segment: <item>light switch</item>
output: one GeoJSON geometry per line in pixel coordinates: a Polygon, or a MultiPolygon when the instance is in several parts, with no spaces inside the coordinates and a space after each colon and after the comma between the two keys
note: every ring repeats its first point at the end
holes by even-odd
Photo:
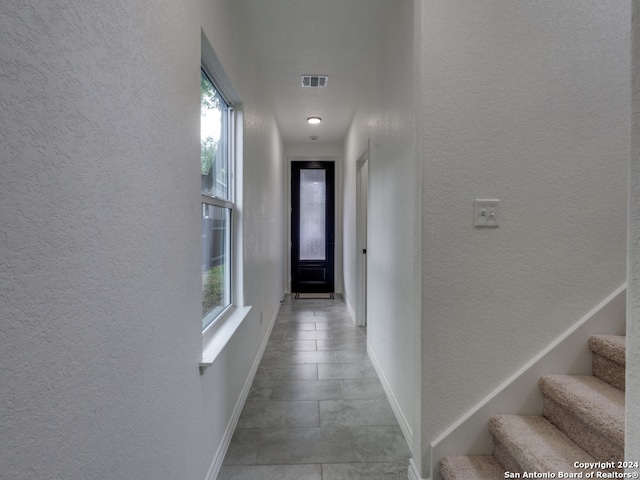
{"type": "Polygon", "coordinates": [[[499,200],[495,199],[476,199],[474,213],[475,213],[474,222],[475,227],[498,227],[499,200]]]}

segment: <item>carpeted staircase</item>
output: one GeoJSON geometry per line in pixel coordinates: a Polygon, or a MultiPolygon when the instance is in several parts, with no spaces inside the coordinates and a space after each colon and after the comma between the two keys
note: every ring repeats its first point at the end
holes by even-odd
{"type": "Polygon", "coordinates": [[[445,480],[491,480],[507,478],[541,478],[528,476],[533,473],[561,472],[583,474],[572,478],[586,478],[587,472],[594,470],[605,471],[617,470],[617,462],[623,460],[624,448],[625,336],[598,335],[588,339],[592,355],[592,375],[548,375],[540,378],[538,385],[543,397],[542,416],[499,415],[490,419],[489,428],[494,440],[494,455],[465,455],[446,456],[440,460],[440,471],[445,480]],[[599,462],[614,462],[594,469],[574,466],[576,462],[591,464],[599,462]]]}

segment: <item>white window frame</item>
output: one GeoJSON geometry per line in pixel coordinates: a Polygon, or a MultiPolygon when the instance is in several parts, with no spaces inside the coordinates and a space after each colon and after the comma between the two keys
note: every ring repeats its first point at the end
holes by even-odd
{"type": "MultiPolygon", "coordinates": [[[[241,182],[242,160],[242,128],[243,120],[241,99],[225,74],[218,59],[203,32],[202,35],[202,50],[201,67],[216,89],[228,105],[228,123],[227,134],[229,163],[228,200],[201,192],[201,203],[230,209],[230,279],[230,303],[225,310],[217,314],[217,318],[202,330],[202,359],[200,363],[201,368],[211,365],[217,356],[246,317],[251,307],[243,306],[242,277],[242,240],[241,189],[238,182],[241,182]]],[[[199,318],[201,326],[203,318],[199,318]]]]}

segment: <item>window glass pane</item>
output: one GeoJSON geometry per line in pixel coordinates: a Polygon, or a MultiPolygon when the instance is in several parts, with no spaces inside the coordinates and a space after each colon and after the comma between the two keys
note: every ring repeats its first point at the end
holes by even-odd
{"type": "Polygon", "coordinates": [[[326,173],[324,169],[301,169],[300,176],[300,260],[326,260],[325,226],[326,222],[326,173]]]}
{"type": "Polygon", "coordinates": [[[228,112],[229,107],[206,74],[201,70],[201,186],[202,192],[223,199],[230,200],[229,177],[228,112]]]}
{"type": "Polygon", "coordinates": [[[230,209],[202,203],[202,299],[203,331],[231,302],[230,286],[231,288],[230,275],[230,245],[231,213],[230,209]]]}

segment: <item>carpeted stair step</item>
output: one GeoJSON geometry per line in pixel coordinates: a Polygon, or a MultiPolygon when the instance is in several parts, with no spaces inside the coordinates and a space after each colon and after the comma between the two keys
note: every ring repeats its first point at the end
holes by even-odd
{"type": "Polygon", "coordinates": [[[604,335],[597,335],[589,338],[588,344],[592,352],[592,363],[593,375],[598,378],[623,391],[625,390],[625,366],[626,336],[604,335]]]}
{"type": "Polygon", "coordinates": [[[599,461],[622,461],[624,456],[624,393],[608,384],[592,376],[576,375],[546,375],[539,380],[539,388],[543,395],[543,415],[561,431],[587,452],[599,461]]]}
{"type": "Polygon", "coordinates": [[[504,478],[504,470],[493,455],[453,455],[443,457],[440,462],[440,472],[445,480],[492,480],[504,478]]]}
{"type": "Polygon", "coordinates": [[[595,462],[594,458],[583,450],[545,418],[540,416],[499,415],[491,418],[489,422],[489,428],[494,438],[494,455],[506,471],[523,474],[525,472],[578,472],[574,466],[574,462],[595,462]]]}

